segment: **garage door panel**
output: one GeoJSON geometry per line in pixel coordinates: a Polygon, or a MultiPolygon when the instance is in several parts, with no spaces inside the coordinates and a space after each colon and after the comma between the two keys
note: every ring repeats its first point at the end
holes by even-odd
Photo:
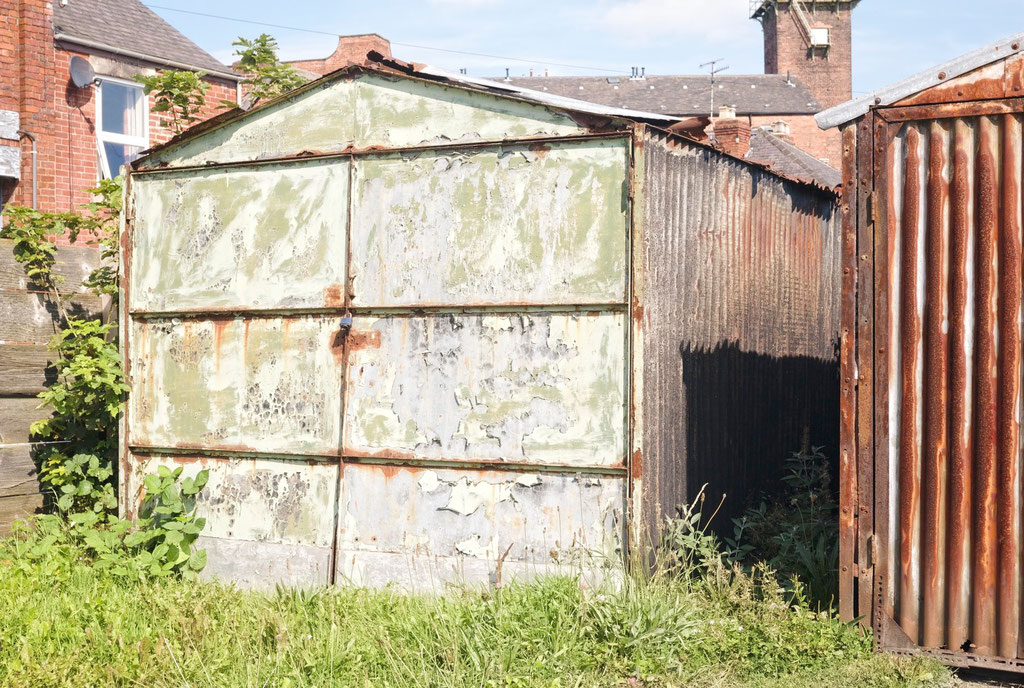
{"type": "Polygon", "coordinates": [[[352,250],[353,305],[379,307],[509,304],[624,303],[626,293],[628,182],[628,151],[623,139],[446,151],[356,160],[353,185],[352,250]]]}
{"type": "Polygon", "coordinates": [[[624,361],[625,315],[621,313],[532,313],[508,314],[442,313],[424,316],[390,317],[363,316],[355,318],[346,373],[345,440],[344,451],[347,456],[447,460],[490,460],[570,466],[615,466],[625,464],[625,368],[624,361]]]}
{"type": "Polygon", "coordinates": [[[604,565],[621,555],[625,498],[625,478],[547,473],[518,473],[499,471],[470,471],[364,465],[345,465],[340,507],[339,569],[356,583],[376,586],[394,583],[417,588],[428,582],[487,582],[495,573],[499,557],[507,579],[512,571],[537,574],[556,570],[561,565],[582,569],[581,552],[604,565]]]}
{"type": "Polygon", "coordinates": [[[135,310],[163,312],[180,310],[312,308],[340,306],[346,275],[346,248],[349,171],[349,160],[335,160],[150,175],[134,179],[132,187],[138,212],[135,222],[130,307],[135,310]]]}
{"type": "Polygon", "coordinates": [[[337,454],[340,436],[341,394],[341,364],[337,319],[315,316],[286,318],[228,318],[217,320],[133,321],[131,338],[130,441],[133,445],[270,452],[294,454],[337,454]]]}

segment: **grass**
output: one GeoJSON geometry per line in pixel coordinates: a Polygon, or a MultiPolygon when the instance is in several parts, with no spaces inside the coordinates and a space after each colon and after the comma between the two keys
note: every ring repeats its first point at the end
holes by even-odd
{"type": "Polygon", "coordinates": [[[428,597],[344,587],[317,591],[282,590],[272,593],[245,591],[215,582],[191,583],[172,577],[133,582],[93,568],[70,539],[30,552],[35,540],[0,539],[0,685],[13,687],[130,686],[612,686],[834,687],[943,686],[953,682],[947,670],[927,660],[890,658],[872,653],[868,637],[828,616],[790,605],[783,591],[764,572],[743,573],[725,570],[693,578],[624,576],[614,587],[588,588],[572,577],[550,578],[488,590],[453,589],[444,596],[428,597]]]}

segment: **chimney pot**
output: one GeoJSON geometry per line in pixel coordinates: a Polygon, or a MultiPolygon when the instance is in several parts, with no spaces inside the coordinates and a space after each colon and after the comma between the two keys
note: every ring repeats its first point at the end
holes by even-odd
{"type": "Polygon", "coordinates": [[[719,107],[719,119],[732,119],[736,118],[737,111],[734,106],[727,105],[723,105],[719,107]]]}

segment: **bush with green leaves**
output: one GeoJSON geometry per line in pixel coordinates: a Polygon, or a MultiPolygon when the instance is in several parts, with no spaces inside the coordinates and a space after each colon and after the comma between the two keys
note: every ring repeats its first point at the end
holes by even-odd
{"type": "Polygon", "coordinates": [[[828,459],[819,448],[813,448],[808,452],[794,452],[786,461],[785,487],[777,496],[763,500],[734,523],[743,534],[744,551],[741,556],[745,562],[753,559],[766,561],[786,580],[798,579],[810,605],[827,610],[835,604],[838,591],[838,499],[833,488],[828,459]]]}
{"type": "MultiPolygon", "coordinates": [[[[305,83],[306,79],[292,66],[279,60],[277,53],[278,47],[276,39],[265,33],[253,39],[240,38],[232,44],[237,47],[235,54],[239,59],[235,67],[245,75],[245,82],[248,96],[255,102],[273,99],[305,83]]],[[[235,107],[235,103],[224,100],[223,107],[235,107]]]]}
{"type": "Polygon", "coordinates": [[[40,394],[41,406],[52,410],[52,416],[33,423],[31,432],[38,445],[39,479],[58,516],[42,515],[35,520],[36,537],[29,553],[48,548],[63,535],[83,544],[96,566],[129,576],[164,576],[174,574],[191,577],[205,565],[205,553],[195,548],[195,541],[206,522],[195,516],[195,499],[209,477],[205,471],[181,481],[181,469],[161,468],[159,473],[145,478],[146,494],[139,520],[135,524],[117,518],[117,421],[128,390],[115,337],[116,324],[73,314],[69,295],[61,291],[62,278],[55,273],[57,237],[67,236],[73,243],[81,238],[101,249],[101,264],[83,283],[94,293],[116,301],[119,220],[122,206],[121,178],[103,181],[91,191],[94,199],[79,212],[47,213],[20,207],[7,208],[9,223],[0,230],[0,238],[13,239],[15,259],[23,265],[30,280],[56,308],[61,326],[47,347],[55,354],[56,379],[40,394]]]}
{"type": "Polygon", "coordinates": [[[140,518],[134,522],[123,519],[108,511],[89,508],[83,510],[37,515],[16,530],[21,567],[31,571],[32,567],[75,559],[87,562],[98,570],[108,571],[113,575],[142,580],[173,575],[193,580],[206,565],[206,551],[196,548],[196,541],[206,521],[195,514],[196,498],[208,480],[208,471],[202,470],[193,478],[180,479],[182,468],[172,470],[161,466],[159,472],[145,477],[145,494],[140,518]]]}
{"type": "Polygon", "coordinates": [[[137,74],[134,79],[143,85],[145,94],[154,96],[152,111],[160,114],[161,125],[172,130],[175,134],[179,134],[201,118],[197,116],[205,105],[205,95],[211,84],[203,80],[204,73],[185,70],[161,70],[152,75],[137,74]]]}

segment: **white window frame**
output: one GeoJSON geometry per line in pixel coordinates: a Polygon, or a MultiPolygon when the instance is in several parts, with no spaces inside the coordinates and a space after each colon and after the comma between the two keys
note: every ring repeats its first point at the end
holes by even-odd
{"type": "Polygon", "coordinates": [[[104,142],[139,147],[144,150],[149,147],[149,99],[138,82],[106,76],[97,76],[98,83],[95,89],[95,115],[98,158],[101,178],[111,178],[115,176],[109,168],[104,142]],[[116,84],[137,89],[140,93],[142,104],[143,136],[134,136],[105,132],[103,126],[102,84],[106,82],[116,84]]]}

